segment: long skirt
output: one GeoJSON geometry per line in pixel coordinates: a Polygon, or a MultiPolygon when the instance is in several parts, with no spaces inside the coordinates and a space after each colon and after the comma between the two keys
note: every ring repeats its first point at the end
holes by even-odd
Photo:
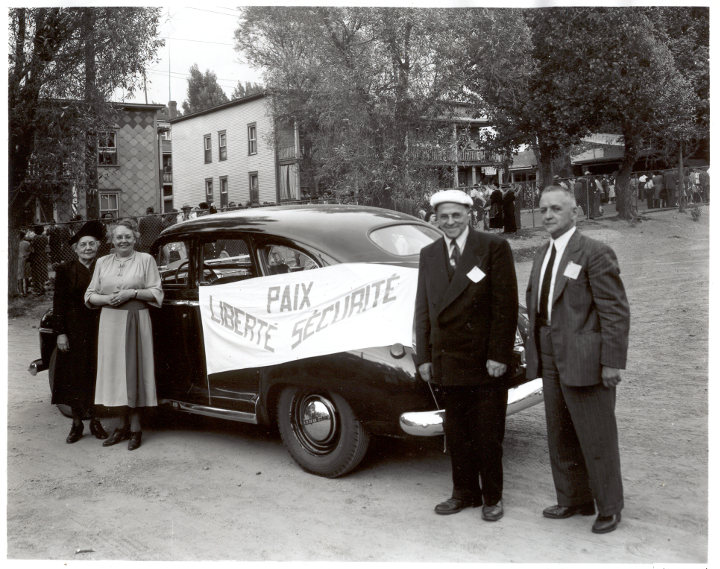
{"type": "Polygon", "coordinates": [[[95,403],[109,407],[127,406],[131,408],[153,406],[157,406],[157,400],[154,370],[152,330],[149,312],[145,303],[137,300],[131,300],[117,308],[105,306],[101,310],[98,338],[98,361],[95,397],[95,403]]]}

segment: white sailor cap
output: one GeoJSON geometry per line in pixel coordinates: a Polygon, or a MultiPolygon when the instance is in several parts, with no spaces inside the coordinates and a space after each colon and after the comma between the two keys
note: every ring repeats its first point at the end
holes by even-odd
{"type": "Polygon", "coordinates": [[[432,195],[430,200],[430,204],[432,208],[436,209],[439,204],[446,203],[454,203],[470,207],[472,207],[473,203],[471,197],[461,190],[453,189],[445,190],[439,191],[432,195]]]}

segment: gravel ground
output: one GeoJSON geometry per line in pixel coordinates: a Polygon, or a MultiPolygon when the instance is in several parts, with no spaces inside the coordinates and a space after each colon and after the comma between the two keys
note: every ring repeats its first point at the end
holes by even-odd
{"type": "MultiPolygon", "coordinates": [[[[508,418],[505,451],[505,519],[493,525],[481,521],[477,509],[444,518],[433,514],[432,507],[450,493],[449,461],[438,441],[378,441],[358,470],[342,479],[329,480],[305,474],[292,462],[276,435],[255,427],[187,416],[158,420],[146,430],[141,449],[129,454],[122,444],[106,449],[87,435],[72,447],[64,443],[70,422],[50,406],[46,371],[33,378],[26,373],[27,363],[38,356],[37,319],[47,302],[27,302],[24,310],[11,306],[8,333],[7,557],[11,560],[190,560],[309,561],[706,563],[708,559],[708,344],[709,210],[704,207],[698,223],[675,211],[647,212],[643,222],[632,225],[609,218],[583,223],[580,230],[609,244],[617,252],[632,311],[628,368],[618,392],[617,411],[626,499],[622,522],[616,532],[600,536],[590,533],[591,518],[577,517],[561,521],[542,519],[542,508],[555,502],[547,453],[542,405],[508,418]]],[[[542,231],[528,229],[512,240],[522,298],[527,283],[531,253],[544,239],[542,231]]]]}

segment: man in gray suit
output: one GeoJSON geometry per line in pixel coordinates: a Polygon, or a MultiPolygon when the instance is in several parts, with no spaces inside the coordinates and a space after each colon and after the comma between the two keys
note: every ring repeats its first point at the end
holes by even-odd
{"type": "Polygon", "coordinates": [[[617,528],[624,504],[615,414],[616,386],[620,381],[620,370],[625,368],[627,352],[630,315],[629,308],[616,257],[611,247],[583,235],[576,230],[577,208],[574,195],[558,185],[545,187],[540,200],[540,211],[551,240],[536,255],[527,289],[526,298],[530,323],[527,345],[527,374],[531,378],[542,374],[551,465],[558,503],[544,510],[543,516],[561,520],[577,514],[593,515],[596,503],[599,513],[592,527],[594,533],[607,533],[617,528]]]}

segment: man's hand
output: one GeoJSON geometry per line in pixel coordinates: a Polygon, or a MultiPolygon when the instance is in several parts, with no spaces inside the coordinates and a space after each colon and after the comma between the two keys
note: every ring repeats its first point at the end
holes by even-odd
{"type": "Polygon", "coordinates": [[[423,380],[430,383],[432,376],[432,365],[429,361],[420,365],[418,369],[420,375],[423,380]]]}
{"type": "Polygon", "coordinates": [[[608,366],[602,366],[602,373],[601,371],[602,382],[605,387],[614,387],[621,381],[620,370],[616,368],[606,367],[608,366]]]}
{"type": "Polygon", "coordinates": [[[507,365],[503,363],[497,362],[493,360],[487,360],[486,366],[488,373],[491,377],[500,377],[505,373],[507,369],[507,365]]]}
{"type": "Polygon", "coordinates": [[[69,351],[70,346],[69,345],[69,340],[66,334],[60,334],[57,338],[57,346],[60,351],[64,352],[69,351]]]}

